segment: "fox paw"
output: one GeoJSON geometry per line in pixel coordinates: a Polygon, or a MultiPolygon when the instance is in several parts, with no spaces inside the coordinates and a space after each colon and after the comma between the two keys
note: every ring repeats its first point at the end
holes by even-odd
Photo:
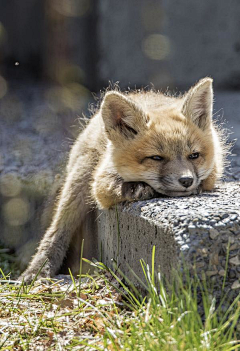
{"type": "Polygon", "coordinates": [[[122,195],[126,200],[127,201],[137,201],[146,200],[159,196],[159,195],[152,187],[147,184],[143,182],[124,182],[122,186],[122,195]]]}
{"type": "Polygon", "coordinates": [[[28,285],[32,283],[33,281],[40,280],[44,280],[51,277],[50,276],[49,271],[47,270],[42,269],[40,273],[38,275],[38,271],[33,270],[29,269],[26,270],[26,271],[22,273],[18,280],[19,281],[23,282],[28,285]]]}

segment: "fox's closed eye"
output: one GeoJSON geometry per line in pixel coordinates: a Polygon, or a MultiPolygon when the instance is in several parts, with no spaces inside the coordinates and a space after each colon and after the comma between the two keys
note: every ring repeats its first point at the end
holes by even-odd
{"type": "Polygon", "coordinates": [[[148,158],[152,159],[156,161],[163,161],[164,159],[164,158],[158,155],[156,155],[148,157],[148,158]]]}
{"type": "Polygon", "coordinates": [[[200,155],[200,153],[199,152],[195,152],[191,154],[187,157],[190,159],[197,159],[200,155]]]}

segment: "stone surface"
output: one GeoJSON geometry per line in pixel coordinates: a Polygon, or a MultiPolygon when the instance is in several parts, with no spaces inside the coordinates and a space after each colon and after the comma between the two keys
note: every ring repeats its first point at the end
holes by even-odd
{"type": "MultiPolygon", "coordinates": [[[[176,198],[170,198],[166,197],[119,206],[108,211],[102,211],[98,219],[98,238],[101,258],[105,264],[112,265],[114,261],[124,273],[131,276],[131,268],[143,278],[139,261],[143,258],[150,266],[152,261],[152,246],[156,245],[156,267],[160,266],[160,270],[169,280],[171,276],[171,268],[176,268],[179,263],[187,264],[200,275],[217,276],[219,285],[223,283],[223,272],[226,266],[227,252],[230,252],[227,265],[228,269],[227,286],[231,286],[236,279],[240,277],[240,182],[227,182],[219,185],[215,191],[195,196],[176,198]]],[[[233,288],[236,289],[236,282],[233,288]]]]}

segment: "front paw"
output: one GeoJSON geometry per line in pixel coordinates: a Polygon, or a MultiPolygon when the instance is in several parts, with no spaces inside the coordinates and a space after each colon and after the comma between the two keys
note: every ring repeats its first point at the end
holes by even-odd
{"type": "Polygon", "coordinates": [[[18,280],[19,281],[23,282],[28,285],[32,283],[33,281],[47,279],[45,278],[50,278],[50,273],[48,269],[47,268],[43,268],[41,271],[32,269],[28,269],[22,273],[18,280]]]}
{"type": "Polygon", "coordinates": [[[138,201],[151,199],[155,197],[160,196],[159,195],[152,187],[147,184],[143,182],[124,182],[122,185],[122,193],[123,199],[124,197],[126,201],[138,201]]]}

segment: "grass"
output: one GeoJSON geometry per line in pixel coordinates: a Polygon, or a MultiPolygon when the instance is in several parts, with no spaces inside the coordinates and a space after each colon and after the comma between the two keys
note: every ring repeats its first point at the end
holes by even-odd
{"type": "Polygon", "coordinates": [[[169,286],[164,282],[160,274],[154,271],[154,257],[155,249],[153,249],[152,264],[151,269],[142,259],[141,263],[145,279],[142,286],[148,295],[144,297],[118,269],[118,274],[98,262],[88,262],[95,267],[97,273],[93,276],[83,275],[71,284],[65,284],[60,280],[50,280],[48,284],[38,281],[28,288],[22,284],[12,284],[8,276],[1,271],[2,275],[0,289],[0,350],[135,350],[169,350],[173,351],[184,350],[219,350],[223,351],[240,350],[239,334],[240,330],[238,323],[240,319],[240,302],[238,297],[229,304],[225,296],[217,303],[206,284],[200,282],[196,276],[190,279],[187,274],[184,284],[182,277],[176,278],[175,283],[169,286]]]}

